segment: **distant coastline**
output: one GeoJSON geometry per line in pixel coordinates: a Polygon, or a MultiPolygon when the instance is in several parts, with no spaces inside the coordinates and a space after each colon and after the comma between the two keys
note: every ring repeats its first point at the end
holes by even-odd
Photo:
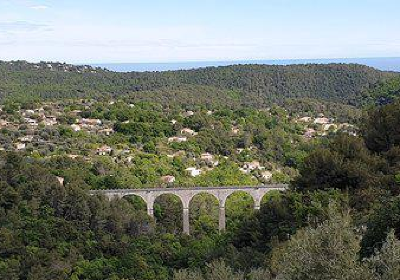
{"type": "Polygon", "coordinates": [[[249,60],[227,61],[204,61],[182,62],[152,63],[108,63],[90,64],[93,66],[105,68],[112,71],[121,72],[130,72],[135,71],[139,72],[152,71],[164,71],[185,70],[205,67],[234,65],[243,64],[258,64],[281,65],[304,64],[317,64],[340,63],[354,63],[366,65],[384,71],[393,71],[400,72],[400,57],[393,58],[365,58],[321,59],[300,59],[278,60],[249,60]]]}

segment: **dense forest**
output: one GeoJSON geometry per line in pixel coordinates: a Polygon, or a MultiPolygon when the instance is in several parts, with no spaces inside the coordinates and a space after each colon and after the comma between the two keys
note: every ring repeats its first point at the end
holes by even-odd
{"type": "Polygon", "coordinates": [[[399,75],[395,73],[382,72],[366,66],[341,64],[273,66],[265,65],[244,65],[220,67],[211,67],[200,69],[182,71],[117,73],[87,66],[77,66],[55,63],[46,63],[32,64],[22,61],[14,62],[0,62],[0,97],[24,98],[28,97],[33,98],[37,97],[54,99],[65,98],[131,95],[135,100],[150,101],[165,104],[176,104],[188,106],[201,106],[209,108],[222,105],[229,107],[248,106],[258,108],[266,108],[273,104],[286,105],[289,109],[303,109],[326,107],[337,115],[351,115],[351,111],[364,104],[369,98],[370,89],[374,88],[379,83],[399,75]],[[292,105],[297,104],[296,108],[292,105]]]}
{"type": "MultiPolygon", "coordinates": [[[[400,106],[398,77],[360,66],[301,66],[307,71],[328,70],[351,77],[347,80],[341,77],[343,89],[326,81],[329,98],[322,96],[298,96],[303,104],[288,98],[279,106],[271,103],[267,108],[227,108],[222,94],[229,92],[233,99],[248,92],[268,93],[266,79],[253,86],[239,79],[233,84],[236,70],[247,76],[245,69],[255,69],[260,73],[271,71],[268,66],[245,66],[162,73],[136,73],[118,74],[91,68],[64,68],[49,70],[48,64],[32,65],[20,62],[15,64],[2,63],[1,90],[18,98],[5,98],[0,115],[10,125],[0,130],[2,144],[31,136],[35,139],[18,151],[6,145],[0,152],[0,279],[20,280],[53,279],[78,280],[85,279],[104,280],[132,279],[217,280],[321,279],[400,280],[400,106]],[[181,182],[216,184],[256,183],[261,170],[253,170],[248,174],[241,172],[239,166],[249,161],[255,161],[280,173],[271,179],[291,183],[286,192],[273,192],[263,198],[260,211],[253,210],[251,197],[241,194],[230,197],[226,204],[227,230],[220,235],[217,230],[218,202],[206,195],[196,196],[190,206],[191,236],[181,234],[182,206],[174,196],[160,197],[155,206],[155,221],[148,216],[143,201],[134,197],[110,200],[102,196],[90,196],[89,190],[124,186],[129,179],[140,187],[148,183],[155,184],[161,175],[172,174],[181,182]],[[324,99],[333,108],[338,104],[361,109],[359,127],[354,131],[329,128],[335,124],[320,113],[328,114],[319,102],[324,99]],[[112,83],[116,93],[126,85],[118,85],[118,76],[126,76],[130,83],[139,76],[147,79],[150,87],[127,92],[120,99],[110,96],[100,96],[94,101],[90,99],[78,100],[73,89],[82,81],[82,94],[100,95],[109,90],[112,83]],[[175,92],[177,99],[182,88],[203,88],[213,108],[182,104],[169,104],[168,92],[175,92]],[[72,130],[75,119],[100,121],[116,131],[111,135],[96,134],[97,125],[77,131],[72,130]],[[41,113],[51,120],[58,111],[57,125],[47,126],[40,122],[31,134],[26,134],[29,125],[19,120],[38,120],[41,113]],[[57,102],[32,99],[30,95],[49,92],[53,81],[55,96],[71,97],[57,102]],[[195,163],[209,172],[207,176],[191,177],[182,174],[185,166],[195,163]],[[214,167],[212,162],[193,162],[205,152],[216,157],[220,164],[214,167]],[[98,151],[99,145],[109,145],[116,148],[108,155],[92,155],[90,151],[98,151]],[[185,129],[192,134],[185,142],[167,142],[185,129]],[[143,95],[163,96],[157,92],[163,92],[166,102],[148,102],[143,95]],[[121,161],[125,153],[113,154],[125,150],[132,152],[131,165],[121,161]],[[360,81],[347,70],[363,69],[370,74],[360,74],[360,81]],[[213,88],[219,88],[221,104],[213,103],[213,88]],[[320,135],[308,138],[304,134],[305,125],[307,130],[321,131],[320,135]],[[329,122],[325,124],[299,122],[304,118],[329,122]],[[221,81],[217,86],[216,71],[221,71],[221,81]],[[171,81],[170,91],[160,81],[171,81]],[[179,153],[178,157],[168,158],[169,153],[179,153]],[[78,158],[68,156],[81,151],[78,158]],[[316,110],[307,107],[316,102],[316,110]],[[201,85],[197,75],[205,79],[201,85]]],[[[284,67],[271,67],[277,71],[289,70],[284,67]]],[[[309,79],[305,88],[313,88],[309,79]]]]}

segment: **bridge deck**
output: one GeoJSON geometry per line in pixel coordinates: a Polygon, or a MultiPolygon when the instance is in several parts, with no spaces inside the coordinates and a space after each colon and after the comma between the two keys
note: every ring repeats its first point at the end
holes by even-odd
{"type": "Polygon", "coordinates": [[[239,190],[270,189],[287,189],[289,185],[285,184],[267,184],[269,185],[239,186],[232,186],[210,187],[170,187],[160,188],[162,187],[154,188],[147,188],[117,189],[95,190],[90,190],[90,193],[111,193],[109,192],[117,193],[115,192],[122,193],[130,193],[135,191],[146,192],[169,191],[198,191],[205,190],[203,191],[228,190],[234,190],[241,191],[239,190]]]}

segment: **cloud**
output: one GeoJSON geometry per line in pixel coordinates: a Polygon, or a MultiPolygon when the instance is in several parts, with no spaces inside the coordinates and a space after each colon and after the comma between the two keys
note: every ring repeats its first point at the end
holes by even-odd
{"type": "Polygon", "coordinates": [[[48,6],[42,5],[38,5],[34,6],[29,7],[34,10],[45,10],[49,8],[48,6]]]}
{"type": "Polygon", "coordinates": [[[0,22],[0,32],[6,33],[25,32],[30,32],[48,28],[48,26],[44,24],[34,23],[35,22],[21,21],[11,21],[7,22],[0,22]]]}

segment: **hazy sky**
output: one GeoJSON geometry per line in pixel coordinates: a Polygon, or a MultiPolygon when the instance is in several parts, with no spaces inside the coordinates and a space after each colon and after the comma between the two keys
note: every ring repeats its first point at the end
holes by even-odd
{"type": "Polygon", "coordinates": [[[48,60],[77,63],[142,62],[166,62],[208,60],[281,59],[302,58],[389,57],[400,57],[400,0],[137,0],[0,0],[0,60],[23,59],[31,61],[48,60]]]}

